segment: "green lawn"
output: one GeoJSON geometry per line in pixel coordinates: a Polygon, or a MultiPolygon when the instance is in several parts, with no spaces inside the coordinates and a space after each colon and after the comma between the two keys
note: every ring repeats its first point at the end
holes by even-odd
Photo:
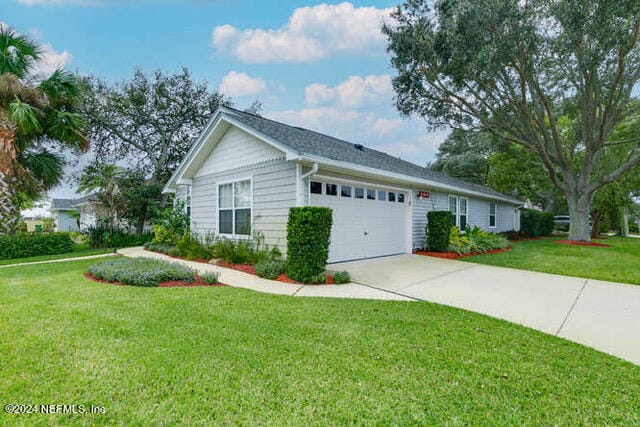
{"type": "Polygon", "coordinates": [[[0,265],[4,265],[17,264],[31,262],[52,260],[70,258],[74,258],[92,255],[103,254],[110,252],[112,252],[112,249],[82,248],[81,248],[72,252],[60,254],[52,255],[45,255],[32,257],[12,259],[6,259],[0,260],[0,265]]]}
{"type": "Polygon", "coordinates": [[[631,425],[640,423],[640,367],[594,350],[517,325],[465,311],[428,303],[285,297],[227,287],[197,288],[139,288],[96,283],[83,278],[90,260],[0,269],[0,403],[104,405],[105,415],[10,415],[0,412],[0,424],[83,423],[138,425],[238,424],[299,425],[384,424],[612,424],[631,425]]]}
{"type": "Polygon", "coordinates": [[[495,254],[474,256],[462,259],[462,261],[498,266],[551,273],[625,283],[640,284],[640,238],[610,237],[593,241],[610,245],[610,247],[596,247],[567,245],[554,243],[558,238],[546,238],[540,240],[513,242],[511,251],[495,254]]]}

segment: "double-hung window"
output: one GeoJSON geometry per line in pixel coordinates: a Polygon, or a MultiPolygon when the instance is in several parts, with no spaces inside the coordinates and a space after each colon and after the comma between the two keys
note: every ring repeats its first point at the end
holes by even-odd
{"type": "Polygon", "coordinates": [[[459,199],[459,208],[458,223],[460,230],[464,230],[467,224],[468,201],[468,199],[461,197],[459,199]]]}
{"type": "Polygon", "coordinates": [[[493,227],[492,228],[496,227],[496,209],[497,211],[496,203],[490,201],[489,206],[489,227],[493,227]]]}
{"type": "Polygon", "coordinates": [[[448,200],[449,202],[449,211],[452,213],[454,225],[458,225],[458,220],[457,222],[458,217],[457,213],[458,209],[458,199],[456,196],[450,195],[448,200]]]}
{"type": "Polygon", "coordinates": [[[251,181],[248,180],[222,184],[218,186],[218,230],[219,234],[237,235],[250,235],[251,231],[251,181]]]}

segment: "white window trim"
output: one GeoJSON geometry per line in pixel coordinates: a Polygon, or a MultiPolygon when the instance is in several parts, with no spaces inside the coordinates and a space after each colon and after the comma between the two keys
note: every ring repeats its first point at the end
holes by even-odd
{"type": "MultiPolygon", "coordinates": [[[[224,237],[232,239],[245,239],[250,238],[254,231],[253,228],[253,176],[237,179],[217,182],[216,205],[217,210],[216,211],[217,215],[216,220],[216,230],[218,231],[218,235],[224,237]],[[250,185],[250,219],[251,229],[249,234],[221,233],[219,229],[220,227],[220,186],[229,184],[233,184],[244,181],[249,181],[250,185]]],[[[233,192],[232,194],[232,228],[235,232],[235,194],[233,192]]],[[[246,209],[245,207],[240,209],[246,209]]],[[[235,192],[235,185],[234,190],[235,192]]],[[[228,209],[221,209],[226,210],[228,209]]]]}
{"type": "Polygon", "coordinates": [[[458,196],[450,194],[448,196],[448,204],[447,209],[448,207],[449,212],[451,212],[451,199],[455,200],[456,210],[454,216],[454,226],[458,227],[459,225],[459,203],[458,196]]]}
{"type": "Polygon", "coordinates": [[[494,230],[497,226],[497,203],[493,202],[489,202],[489,208],[488,223],[488,227],[490,228],[494,228],[494,230]],[[491,205],[493,204],[495,208],[494,214],[492,216],[491,211],[491,205]],[[495,225],[491,226],[491,216],[495,217],[494,218],[494,224],[495,225]]]}
{"type": "Polygon", "coordinates": [[[465,226],[470,224],[469,223],[469,199],[466,197],[459,196],[458,199],[457,214],[458,212],[458,227],[460,227],[460,221],[459,219],[461,215],[460,213],[461,209],[461,200],[465,200],[465,211],[464,216],[466,217],[465,226]]]}

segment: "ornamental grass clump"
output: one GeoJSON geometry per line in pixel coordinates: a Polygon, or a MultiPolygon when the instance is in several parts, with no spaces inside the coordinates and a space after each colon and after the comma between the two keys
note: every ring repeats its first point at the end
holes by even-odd
{"type": "Polygon", "coordinates": [[[89,272],[93,277],[110,282],[118,282],[135,286],[154,287],[161,283],[171,281],[182,281],[188,283],[192,282],[196,278],[196,273],[193,269],[174,263],[161,260],[157,260],[145,258],[118,258],[98,263],[89,267],[89,272]]]}

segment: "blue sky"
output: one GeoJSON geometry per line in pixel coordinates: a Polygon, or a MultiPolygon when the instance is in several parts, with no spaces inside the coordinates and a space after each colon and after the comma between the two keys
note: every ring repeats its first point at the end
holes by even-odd
{"type": "MultiPolygon", "coordinates": [[[[393,93],[390,83],[393,72],[385,52],[385,41],[378,29],[397,1],[361,1],[326,3],[309,1],[185,0],[0,0],[2,11],[0,21],[46,45],[48,54],[40,67],[43,73],[59,64],[83,74],[94,74],[111,82],[128,78],[136,67],[149,71],[160,69],[172,71],[188,66],[197,78],[206,79],[212,88],[219,88],[233,99],[238,107],[246,107],[256,98],[263,103],[263,114],[267,117],[316,130],[376,148],[419,164],[431,161],[438,145],[446,137],[447,131],[429,132],[419,119],[402,119],[393,106],[393,93]]],[[[72,196],[71,186],[67,185],[51,193],[55,196],[72,196]]]]}

